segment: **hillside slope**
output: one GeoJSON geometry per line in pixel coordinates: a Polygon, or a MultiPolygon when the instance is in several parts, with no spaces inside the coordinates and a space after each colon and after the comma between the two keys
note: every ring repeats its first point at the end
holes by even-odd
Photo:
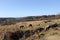
{"type": "MultiPolygon", "coordinates": [[[[39,28],[45,28],[47,25],[56,23],[60,25],[60,19],[50,20],[49,22],[48,20],[41,20],[41,21],[27,21],[27,22],[18,22],[16,24],[13,25],[5,25],[5,26],[0,26],[0,38],[1,40],[6,40],[6,38],[4,39],[4,36],[8,33],[7,37],[9,35],[10,35],[9,32],[11,33],[11,32],[13,33],[17,31],[21,31],[22,30],[22,31],[33,30],[33,31],[39,28]],[[21,29],[20,27],[20,25],[24,25],[24,28],[21,29]],[[33,27],[31,28],[31,27],[29,27],[29,24],[32,24],[33,27]],[[47,23],[44,22],[47,21],[47,23]],[[39,24],[41,24],[39,25],[39,24]]],[[[59,30],[60,30],[60,26],[59,27],[57,27],[57,30],[56,29],[49,29],[48,31],[43,31],[38,33],[35,33],[27,38],[22,37],[22,39],[19,40],[40,40],[41,39],[41,40],[56,40],[56,39],[59,39],[60,36],[57,35],[60,35],[59,33],[60,33],[59,30]],[[52,39],[55,38],[55,39],[52,39]],[[55,35],[55,34],[57,34],[55,35]],[[55,36],[57,36],[55,37],[55,36]],[[45,37],[47,37],[45,38],[45,37]],[[51,37],[53,37],[51,38],[51,37]],[[41,37],[40,36],[41,36],[41,37]],[[46,39],[47,38],[47,39],[46,39]]],[[[11,40],[8,38],[8,40],[11,40]]],[[[29,33],[28,33],[29,34],[29,33]]]]}

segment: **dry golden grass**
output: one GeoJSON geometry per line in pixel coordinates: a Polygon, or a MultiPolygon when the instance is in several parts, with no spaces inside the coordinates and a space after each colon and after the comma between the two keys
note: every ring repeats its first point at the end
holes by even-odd
{"type": "MultiPolygon", "coordinates": [[[[35,30],[36,28],[38,28],[38,27],[43,27],[43,28],[46,27],[48,24],[53,24],[53,23],[60,23],[60,19],[51,20],[51,22],[47,22],[46,24],[44,21],[46,20],[41,20],[41,21],[29,21],[29,22],[19,22],[13,25],[5,25],[5,26],[0,26],[0,40],[3,40],[3,39],[5,32],[12,31],[13,33],[14,31],[21,30],[20,28],[19,25],[24,25],[24,28],[22,30],[35,30]],[[33,25],[33,28],[29,28],[28,26],[29,26],[29,24],[32,24],[33,25]],[[40,24],[40,26],[37,26],[38,24],[40,24]]],[[[47,31],[47,32],[41,32],[46,35],[47,40],[55,40],[55,38],[60,39],[60,36],[56,36],[55,34],[54,36],[50,36],[53,33],[55,32],[55,30],[52,29],[47,31]],[[53,38],[51,39],[51,37],[53,38]],[[49,36],[49,37],[48,37],[49,36]],[[55,36],[56,36],[56,37],[55,36]],[[53,39],[54,38],[54,39],[53,39]]],[[[36,38],[35,38],[35,40],[37,39],[37,40],[41,38],[38,38],[38,34],[35,34],[25,40],[32,40],[34,38],[34,35],[35,35],[36,38]]],[[[60,33],[59,31],[60,29],[58,31],[56,31],[57,33],[60,33]]],[[[40,40],[44,40],[45,38],[40,40]]]]}

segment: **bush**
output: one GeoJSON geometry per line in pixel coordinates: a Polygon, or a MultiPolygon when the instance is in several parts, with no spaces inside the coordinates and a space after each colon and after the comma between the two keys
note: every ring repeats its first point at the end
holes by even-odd
{"type": "Polygon", "coordinates": [[[60,27],[60,23],[59,22],[58,27],[60,27]]]}

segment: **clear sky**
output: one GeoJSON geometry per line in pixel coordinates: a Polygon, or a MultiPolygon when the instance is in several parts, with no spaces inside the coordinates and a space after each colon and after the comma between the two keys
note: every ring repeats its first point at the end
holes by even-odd
{"type": "Polygon", "coordinates": [[[47,15],[56,14],[60,12],[60,0],[0,0],[0,17],[20,17],[29,16],[33,16],[36,15],[34,16],[43,15],[47,15]]]}

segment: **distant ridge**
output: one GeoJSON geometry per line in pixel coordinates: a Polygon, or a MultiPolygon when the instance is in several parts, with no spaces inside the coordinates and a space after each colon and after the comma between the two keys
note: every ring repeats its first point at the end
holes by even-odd
{"type": "Polygon", "coordinates": [[[2,25],[6,24],[4,25],[10,24],[8,25],[12,24],[16,24],[14,23],[21,21],[19,22],[28,21],[34,21],[45,20],[49,20],[56,19],[60,19],[60,15],[45,15],[41,16],[34,16],[22,17],[15,18],[11,17],[13,18],[9,17],[5,18],[0,18],[0,24],[4,24],[2,25]]]}

